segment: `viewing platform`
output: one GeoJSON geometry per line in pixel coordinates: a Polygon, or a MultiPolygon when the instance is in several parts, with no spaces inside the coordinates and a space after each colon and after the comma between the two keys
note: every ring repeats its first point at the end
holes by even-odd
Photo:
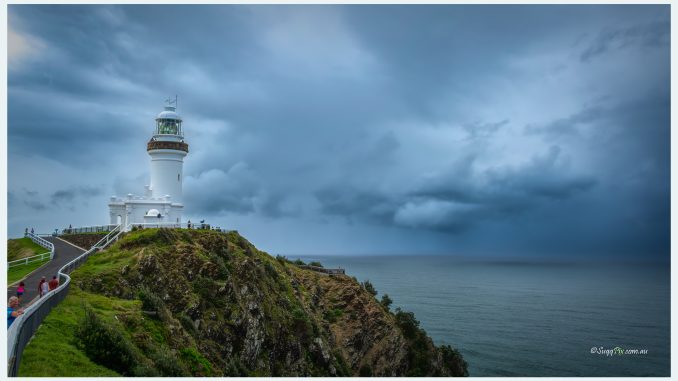
{"type": "Polygon", "coordinates": [[[326,268],[317,266],[305,265],[298,265],[299,268],[301,268],[310,270],[328,275],[332,276],[333,275],[345,275],[345,269],[339,268],[326,268]]]}

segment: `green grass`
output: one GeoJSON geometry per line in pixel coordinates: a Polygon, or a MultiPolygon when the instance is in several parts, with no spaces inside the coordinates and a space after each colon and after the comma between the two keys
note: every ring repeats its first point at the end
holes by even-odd
{"type": "MultiPolygon", "coordinates": [[[[122,376],[116,372],[106,367],[93,362],[79,346],[75,333],[85,314],[85,307],[94,311],[98,317],[112,325],[129,339],[136,335],[149,336],[152,341],[161,345],[166,342],[168,334],[162,322],[143,316],[140,300],[128,300],[91,293],[83,290],[72,283],[67,297],[49,313],[24,351],[19,371],[19,377],[81,377],[104,376],[122,376]]],[[[118,272],[122,266],[133,261],[132,252],[123,250],[114,245],[110,249],[91,256],[85,264],[70,275],[75,279],[81,279],[91,277],[105,278],[113,272],[118,272]]],[[[199,357],[196,361],[201,362],[199,357]]]]}
{"type": "MultiPolygon", "coordinates": [[[[114,371],[93,362],[78,348],[74,334],[77,327],[84,315],[84,307],[92,308],[102,319],[118,324],[115,316],[141,319],[140,302],[106,297],[85,292],[72,285],[66,299],[53,309],[43,322],[33,338],[25,349],[19,371],[19,377],[68,377],[121,376],[114,371]]],[[[143,323],[141,329],[149,329],[143,323]]]]}
{"type": "Polygon", "coordinates": [[[8,239],[8,245],[7,260],[11,261],[47,252],[49,250],[41,246],[36,244],[29,238],[22,238],[18,239],[8,239]]]}
{"type": "Polygon", "coordinates": [[[18,265],[8,269],[7,277],[8,285],[10,285],[22,279],[30,273],[50,261],[49,257],[46,257],[46,259],[42,261],[38,261],[34,262],[24,265],[18,265]]]}
{"type": "Polygon", "coordinates": [[[120,250],[119,246],[114,246],[106,250],[95,254],[89,257],[86,263],[77,270],[75,274],[86,278],[99,277],[112,272],[115,273],[119,272],[124,265],[131,264],[134,260],[131,252],[123,250],[120,250]]]}
{"type": "Polygon", "coordinates": [[[74,333],[80,321],[84,315],[84,304],[88,305],[99,313],[109,316],[117,310],[126,308],[125,303],[129,305],[131,302],[113,303],[109,298],[83,292],[75,287],[71,287],[68,297],[53,310],[44,321],[29,344],[24,351],[19,371],[19,377],[80,376],[84,377],[93,376],[119,376],[116,372],[92,362],[75,344],[74,333]]]}

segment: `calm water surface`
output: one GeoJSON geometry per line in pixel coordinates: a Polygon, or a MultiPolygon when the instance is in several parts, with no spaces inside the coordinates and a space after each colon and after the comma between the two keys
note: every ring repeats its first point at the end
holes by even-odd
{"type": "Polygon", "coordinates": [[[471,376],[670,376],[670,265],[484,263],[459,261],[453,258],[429,256],[380,257],[301,257],[306,261],[319,260],[327,267],[342,267],[360,280],[369,279],[381,295],[387,292],[394,301],[394,305],[415,313],[422,326],[437,344],[449,344],[461,351],[469,364],[471,376]],[[635,349],[647,349],[646,355],[607,356],[591,353],[592,347],[635,349]]]}

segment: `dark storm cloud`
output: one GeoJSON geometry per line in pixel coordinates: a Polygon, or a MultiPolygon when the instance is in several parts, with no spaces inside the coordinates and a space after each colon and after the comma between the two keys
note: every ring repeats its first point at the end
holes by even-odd
{"type": "Polygon", "coordinates": [[[212,169],[194,176],[186,178],[185,187],[185,202],[190,205],[193,210],[201,215],[212,215],[222,213],[235,213],[246,214],[254,212],[256,203],[260,197],[261,185],[255,174],[243,163],[238,163],[225,172],[218,169],[212,169]]]}
{"type": "MultiPolygon", "coordinates": [[[[367,240],[377,246],[402,230],[409,232],[399,245],[417,250],[417,240],[430,240],[440,253],[490,242],[501,248],[519,247],[520,242],[544,242],[540,249],[569,248],[609,253],[627,251],[642,252],[643,246],[666,255],[669,246],[670,70],[668,6],[489,6],[443,5],[421,6],[296,6],[170,5],[79,6],[11,5],[9,9],[8,135],[10,228],[21,233],[29,215],[45,219],[45,231],[66,224],[103,223],[108,195],[141,194],[149,179],[145,144],[153,130],[153,120],[167,96],[177,94],[190,151],[184,166],[185,219],[208,218],[248,226],[253,232],[282,229],[301,232],[282,241],[290,251],[307,236],[302,232],[310,225],[321,226],[327,238],[349,225],[356,232],[383,229],[367,240]],[[61,215],[49,214],[57,205],[61,215]]],[[[336,252],[359,250],[340,239],[336,252]]]]}
{"type": "Polygon", "coordinates": [[[507,125],[510,121],[508,119],[504,119],[504,120],[496,122],[484,123],[466,123],[463,127],[468,133],[470,138],[485,138],[489,137],[496,132],[503,126],[507,125]]]}
{"type": "Polygon", "coordinates": [[[41,202],[34,200],[24,200],[24,204],[34,210],[38,211],[42,211],[47,209],[46,205],[41,202]]]}
{"type": "Polygon", "coordinates": [[[605,53],[610,50],[631,48],[635,46],[654,48],[655,47],[668,46],[670,41],[670,22],[665,21],[634,25],[626,28],[606,28],[599,33],[589,47],[582,52],[580,57],[583,62],[592,60],[597,56],[605,53]]]}
{"type": "Polygon", "coordinates": [[[445,171],[442,175],[422,181],[414,192],[400,195],[360,192],[351,189],[333,188],[316,192],[316,196],[325,213],[376,221],[413,228],[428,228],[456,233],[463,232],[487,219],[494,218],[510,219],[512,215],[526,213],[540,204],[555,202],[573,197],[594,187],[597,181],[590,176],[568,174],[568,168],[559,161],[560,148],[552,146],[546,155],[534,157],[528,165],[520,168],[501,167],[478,171],[473,169],[474,157],[466,158],[445,171]]]}
{"type": "Polygon", "coordinates": [[[531,134],[545,134],[555,136],[574,134],[578,134],[578,126],[594,122],[602,117],[604,113],[602,109],[593,107],[595,108],[587,108],[573,115],[571,115],[565,118],[561,118],[542,126],[527,125],[525,128],[526,133],[531,134]]]}
{"type": "Polygon", "coordinates": [[[50,198],[51,204],[56,206],[64,204],[71,203],[76,199],[80,201],[102,194],[102,189],[96,187],[84,186],[79,187],[59,190],[51,194],[50,198]]]}
{"type": "Polygon", "coordinates": [[[390,200],[387,195],[362,191],[358,191],[351,189],[332,187],[333,188],[322,189],[315,192],[315,196],[322,206],[322,211],[329,215],[336,215],[345,217],[350,220],[354,218],[364,218],[370,221],[382,223],[392,223],[392,219],[397,205],[397,200],[390,200]]]}
{"type": "Polygon", "coordinates": [[[461,203],[478,204],[492,206],[499,211],[509,211],[526,208],[530,203],[538,202],[540,198],[557,200],[570,197],[579,192],[589,190],[596,182],[593,178],[582,175],[571,175],[566,167],[559,162],[560,148],[552,145],[546,155],[534,157],[528,165],[520,168],[501,167],[488,169],[480,173],[468,171],[469,177],[461,180],[455,179],[455,173],[459,173],[456,169],[448,172],[449,176],[438,178],[423,186],[417,195],[461,203]]]}
{"type": "Polygon", "coordinates": [[[72,190],[60,190],[55,192],[51,195],[51,199],[53,204],[57,204],[63,201],[72,201],[74,198],[76,194],[75,190],[70,189],[72,190]]]}

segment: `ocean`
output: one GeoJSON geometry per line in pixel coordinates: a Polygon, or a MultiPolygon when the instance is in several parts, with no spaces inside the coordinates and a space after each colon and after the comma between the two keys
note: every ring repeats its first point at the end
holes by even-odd
{"type": "Polygon", "coordinates": [[[442,256],[429,256],[315,257],[301,256],[304,261],[318,260],[326,267],[341,267],[361,281],[368,279],[381,295],[387,293],[394,302],[392,307],[414,312],[421,325],[437,344],[449,344],[459,349],[468,363],[470,376],[670,376],[670,266],[665,264],[572,263],[568,264],[515,262],[470,262],[442,256]]]}

